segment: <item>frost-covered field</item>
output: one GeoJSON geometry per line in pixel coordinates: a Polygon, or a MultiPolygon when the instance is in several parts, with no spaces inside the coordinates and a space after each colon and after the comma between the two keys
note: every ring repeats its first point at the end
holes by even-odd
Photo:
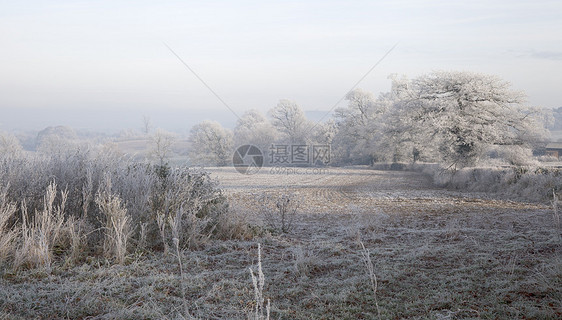
{"type": "MultiPolygon", "coordinates": [[[[481,205],[487,206],[498,203],[508,206],[508,202],[499,202],[492,200],[490,196],[484,193],[466,193],[459,191],[454,191],[433,187],[430,177],[414,172],[373,170],[367,167],[355,167],[351,168],[328,168],[313,172],[306,169],[300,168],[278,170],[264,167],[257,175],[242,175],[230,168],[213,168],[209,169],[221,182],[220,187],[234,199],[242,199],[241,204],[251,203],[255,195],[263,193],[291,193],[297,195],[302,200],[303,204],[300,208],[300,212],[313,213],[350,213],[361,211],[372,213],[391,212],[413,206],[420,207],[427,203],[433,206],[473,203],[477,202],[481,205]]],[[[509,203],[513,205],[524,208],[524,204],[509,203]]]]}
{"type": "Polygon", "coordinates": [[[363,168],[330,168],[314,174],[305,171],[272,173],[268,168],[253,176],[241,175],[231,168],[210,168],[213,177],[218,179],[235,213],[231,218],[255,225],[256,234],[249,240],[210,241],[200,249],[181,252],[183,279],[175,256],[160,254],[132,254],[124,266],[113,265],[101,259],[92,259],[78,267],[58,267],[50,274],[37,271],[5,272],[0,283],[0,310],[6,318],[69,318],[122,319],[157,318],[246,319],[256,305],[248,267],[257,268],[257,244],[261,243],[263,270],[265,277],[264,297],[271,300],[272,319],[376,319],[379,313],[382,319],[513,319],[526,318],[553,319],[562,317],[562,257],[560,231],[554,225],[552,208],[546,205],[497,200],[483,194],[464,193],[432,187],[429,177],[414,172],[380,171],[363,168]],[[260,213],[259,197],[265,194],[274,197],[290,194],[300,202],[291,231],[285,234],[269,228],[260,213]],[[359,240],[369,250],[377,285],[374,293],[363,257],[359,240]]]}

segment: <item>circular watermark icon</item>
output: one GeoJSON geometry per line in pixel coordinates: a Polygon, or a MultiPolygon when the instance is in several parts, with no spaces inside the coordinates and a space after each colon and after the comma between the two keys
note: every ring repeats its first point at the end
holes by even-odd
{"type": "Polygon", "coordinates": [[[233,158],[233,166],[238,172],[242,174],[251,175],[257,173],[262,168],[264,160],[263,154],[259,148],[253,145],[244,145],[237,148],[234,153],[233,158]]]}

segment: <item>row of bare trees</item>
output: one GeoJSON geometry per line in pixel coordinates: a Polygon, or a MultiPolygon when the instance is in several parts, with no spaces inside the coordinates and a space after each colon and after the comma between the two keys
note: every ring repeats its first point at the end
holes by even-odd
{"type": "Polygon", "coordinates": [[[434,72],[411,79],[394,75],[389,77],[392,83],[390,91],[376,95],[359,89],[349,92],[346,98],[348,106],[336,109],[332,119],[322,123],[315,123],[307,119],[301,107],[292,101],[283,99],[268,112],[269,118],[255,110],[248,111],[239,119],[234,130],[225,129],[217,122],[206,121],[197,125],[191,130],[192,158],[195,163],[226,165],[230,163],[232,151],[237,145],[252,144],[266,151],[272,143],[301,144],[331,144],[333,164],[366,164],[378,161],[397,162],[410,162],[420,160],[442,163],[453,168],[471,166],[491,156],[502,158],[513,164],[523,164],[530,158],[531,150],[548,139],[549,114],[544,109],[527,107],[524,93],[512,89],[509,83],[496,76],[467,72],[434,72]]]}
{"type": "Polygon", "coordinates": [[[192,162],[202,164],[227,165],[231,163],[233,151],[238,146],[249,144],[256,146],[265,153],[273,143],[292,144],[329,144],[335,132],[335,123],[331,121],[327,123],[315,123],[307,119],[303,110],[298,104],[291,100],[283,99],[273,108],[269,112],[269,119],[258,110],[250,110],[244,113],[238,120],[234,130],[230,130],[221,126],[217,121],[205,121],[194,126],[190,132],[190,140],[192,148],[190,153],[192,162]]]}

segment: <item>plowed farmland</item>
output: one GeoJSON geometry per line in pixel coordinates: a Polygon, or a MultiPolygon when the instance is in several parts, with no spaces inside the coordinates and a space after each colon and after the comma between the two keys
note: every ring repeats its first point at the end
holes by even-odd
{"type": "Polygon", "coordinates": [[[331,168],[322,172],[286,171],[276,175],[266,168],[254,175],[244,176],[229,168],[213,170],[232,203],[248,211],[259,211],[259,194],[293,194],[301,203],[292,232],[271,237],[266,243],[266,259],[274,260],[265,264],[272,278],[270,284],[272,300],[278,299],[281,314],[303,319],[374,318],[378,316],[374,303],[374,293],[370,290],[367,271],[359,254],[359,239],[370,252],[378,280],[377,296],[382,318],[458,319],[471,318],[554,318],[562,316],[562,263],[560,231],[554,224],[553,211],[550,206],[497,199],[490,195],[435,188],[427,176],[413,172],[371,170],[367,168],[331,168]]]}
{"type": "Polygon", "coordinates": [[[261,260],[264,277],[263,298],[271,302],[271,319],[562,319],[562,257],[560,228],[554,224],[553,206],[496,199],[491,195],[435,188],[428,177],[414,172],[380,171],[363,168],[334,168],[313,172],[302,170],[272,172],[265,167],[256,175],[243,175],[230,168],[210,168],[211,176],[216,178],[230,204],[229,219],[239,224],[245,235],[222,240],[210,240],[198,248],[179,252],[179,257],[173,253],[131,253],[125,265],[116,265],[102,259],[93,259],[80,266],[60,267],[49,273],[34,271],[4,273],[0,288],[0,310],[5,318],[24,319],[32,318],[53,319],[247,319],[254,313],[256,302],[249,267],[256,273],[258,261],[258,242],[261,246],[261,260]],[[262,211],[267,204],[262,199],[280,199],[286,196],[299,203],[290,228],[286,233],[270,226],[262,211]]]}

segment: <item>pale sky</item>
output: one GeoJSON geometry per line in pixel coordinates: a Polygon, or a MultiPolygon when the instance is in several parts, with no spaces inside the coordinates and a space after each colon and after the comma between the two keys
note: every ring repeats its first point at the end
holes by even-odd
{"type": "Polygon", "coordinates": [[[313,1],[0,1],[0,130],[22,127],[27,123],[39,126],[78,123],[79,128],[110,118],[111,109],[124,127],[140,127],[143,114],[154,118],[157,125],[165,127],[168,120],[181,127],[180,116],[199,115],[185,121],[186,127],[201,118],[235,119],[228,109],[165,47],[165,42],[237,113],[253,108],[266,112],[282,98],[293,99],[306,110],[329,110],[394,44],[398,46],[357,86],[375,93],[389,90],[388,74],[405,74],[411,77],[436,70],[463,70],[495,74],[511,82],[514,88],[526,91],[529,104],[547,107],[562,107],[562,1],[313,1]]]}

